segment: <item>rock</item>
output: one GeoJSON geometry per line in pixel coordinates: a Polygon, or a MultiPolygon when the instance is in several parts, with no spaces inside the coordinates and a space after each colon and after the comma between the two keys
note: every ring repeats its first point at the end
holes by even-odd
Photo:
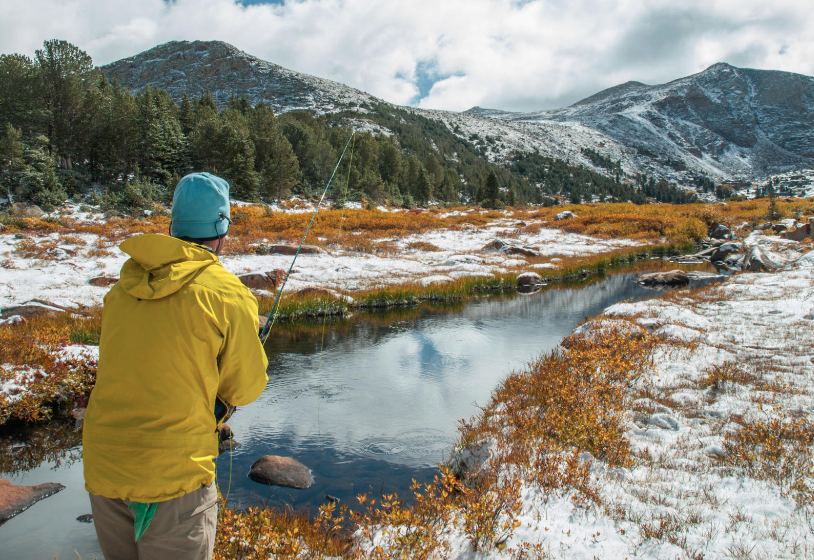
{"type": "Polygon", "coordinates": [[[724,243],[717,247],[710,257],[711,262],[721,261],[725,261],[732,253],[739,253],[741,250],[741,243],[724,243]]]}
{"type": "Polygon", "coordinates": [[[238,278],[245,286],[251,289],[256,289],[269,291],[273,291],[284,281],[286,272],[280,268],[263,273],[250,273],[239,275],[238,278]]]}
{"type": "Polygon", "coordinates": [[[539,252],[530,248],[524,247],[509,246],[509,247],[504,248],[503,252],[508,255],[521,255],[527,257],[535,257],[539,256],[539,252]]]}
{"type": "Polygon", "coordinates": [[[93,515],[91,514],[82,514],[76,518],[76,520],[82,523],[92,523],[93,521],[93,515]]]}
{"type": "Polygon", "coordinates": [[[0,232],[1,232],[5,231],[5,227],[1,222],[0,224],[0,232]]]}
{"type": "Polygon", "coordinates": [[[756,245],[750,248],[745,257],[743,263],[743,270],[753,272],[770,272],[778,269],[779,265],[770,259],[764,252],[761,247],[756,245]]]}
{"type": "Polygon", "coordinates": [[[58,306],[45,304],[35,301],[31,301],[20,305],[14,305],[3,308],[1,313],[3,317],[18,316],[26,320],[39,316],[56,317],[67,311],[63,308],[58,306]]]}
{"type": "Polygon", "coordinates": [[[680,425],[674,417],[665,413],[658,413],[650,416],[647,424],[663,429],[677,431],[680,429],[680,425]]]}
{"type": "Polygon", "coordinates": [[[232,438],[234,434],[231,429],[226,423],[222,423],[217,429],[219,441],[224,441],[232,438]]]}
{"type": "Polygon", "coordinates": [[[292,458],[269,455],[264,455],[253,463],[248,476],[252,481],[264,484],[302,489],[309,488],[313,483],[313,477],[309,468],[292,458]]]}
{"type": "MultiPolygon", "coordinates": [[[[297,253],[297,246],[281,244],[277,244],[264,247],[263,254],[271,254],[294,255],[297,253]]],[[[322,252],[322,248],[312,245],[303,245],[300,251],[300,254],[317,254],[322,252]]]]}
{"type": "Polygon", "coordinates": [[[522,221],[519,221],[514,224],[514,227],[524,227],[528,225],[526,222],[522,221]]]}
{"type": "Polygon", "coordinates": [[[729,239],[731,235],[731,230],[726,226],[722,224],[718,224],[713,230],[710,234],[710,237],[717,239],[729,239]]]}
{"type": "Polygon", "coordinates": [[[262,331],[265,327],[268,321],[268,316],[261,316],[263,315],[259,316],[258,315],[259,331],[262,331]]]}
{"type": "Polygon", "coordinates": [[[114,284],[118,281],[118,278],[108,277],[104,276],[101,276],[90,279],[88,283],[91,285],[99,287],[106,287],[110,286],[114,284]]]}
{"type": "Polygon", "coordinates": [[[543,283],[542,277],[538,274],[534,272],[526,272],[521,274],[517,278],[517,282],[518,286],[538,285],[543,283]]]}
{"type": "Polygon", "coordinates": [[[8,481],[4,480],[0,480],[0,523],[4,522],[20,513],[35,503],[52,495],[64,489],[66,487],[57,483],[47,483],[34,486],[23,486],[13,485],[8,481]]]}
{"type": "Polygon", "coordinates": [[[44,216],[45,214],[39,206],[33,204],[21,203],[15,203],[11,205],[11,214],[16,216],[36,218],[44,216]]]}
{"type": "Polygon", "coordinates": [[[770,222],[766,222],[762,224],[755,227],[755,230],[762,231],[768,230],[772,228],[772,223],[770,222]]]}
{"type": "Polygon", "coordinates": [[[689,284],[689,278],[686,272],[679,270],[673,270],[666,272],[659,272],[643,274],[638,277],[638,282],[644,285],[653,285],[676,286],[685,285],[689,284]]]}
{"type": "Polygon", "coordinates": [[[495,239],[483,247],[482,250],[483,251],[491,252],[500,251],[508,244],[499,239],[495,239]]]}
{"type": "Polygon", "coordinates": [[[448,276],[444,275],[434,275],[419,279],[418,281],[422,286],[426,286],[434,284],[441,284],[451,282],[452,278],[448,276]]]}
{"type": "Polygon", "coordinates": [[[780,233],[788,229],[788,227],[784,224],[775,224],[771,226],[771,228],[774,232],[779,234],[780,233]]]}
{"type": "Polygon", "coordinates": [[[423,213],[423,210],[419,208],[412,208],[414,209],[409,209],[407,212],[411,214],[418,214],[423,213]]]}
{"type": "Polygon", "coordinates": [[[555,215],[555,220],[559,221],[562,220],[571,218],[575,218],[578,216],[577,215],[570,211],[563,211],[555,215]]]}
{"type": "Polygon", "coordinates": [[[227,439],[229,440],[222,441],[218,443],[218,454],[220,455],[226,452],[234,450],[238,448],[243,444],[233,439],[227,439]]]}
{"type": "Polygon", "coordinates": [[[801,241],[807,238],[812,237],[812,223],[805,223],[793,230],[788,230],[783,232],[782,236],[787,239],[795,241],[801,241]]]}

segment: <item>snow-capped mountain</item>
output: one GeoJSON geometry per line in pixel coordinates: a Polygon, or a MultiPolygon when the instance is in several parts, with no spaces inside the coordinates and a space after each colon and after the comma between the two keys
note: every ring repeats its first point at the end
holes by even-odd
{"type": "Polygon", "coordinates": [[[498,113],[473,107],[469,112],[494,118],[522,122],[547,121],[578,123],[608,135],[625,148],[632,161],[646,167],[650,163],[681,160],[687,167],[726,177],[762,178],[774,173],[811,166],[814,161],[814,78],[787,72],[743,69],[720,63],[697,74],[662,85],[650,86],[636,82],[630,82],[602,91],[567,108],[533,113],[498,113]]]}
{"type": "MultiPolygon", "coordinates": [[[[689,186],[693,173],[702,172],[716,179],[743,179],[760,180],[779,172],[814,167],[814,78],[786,72],[741,69],[718,63],[703,72],[662,85],[649,86],[635,81],[604,90],[565,109],[529,113],[514,113],[476,107],[462,113],[407,108],[426,117],[442,121],[457,134],[482,146],[491,161],[504,162],[514,150],[535,151],[601,171],[582,150],[589,149],[620,162],[624,171],[646,173],[689,186]]],[[[253,104],[262,101],[279,113],[300,109],[320,113],[350,110],[360,113],[354,124],[363,126],[367,103],[386,103],[360,90],[332,81],[296,72],[257,58],[221,41],[173,41],[103,67],[105,74],[136,93],[147,85],[165,88],[177,102],[185,93],[195,98],[208,90],[221,107],[233,96],[245,97],[253,104]]]]}

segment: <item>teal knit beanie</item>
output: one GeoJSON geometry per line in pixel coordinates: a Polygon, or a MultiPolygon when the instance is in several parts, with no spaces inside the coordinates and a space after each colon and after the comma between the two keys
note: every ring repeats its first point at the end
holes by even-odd
{"type": "Polygon", "coordinates": [[[184,238],[199,241],[205,241],[217,239],[226,235],[230,223],[229,219],[230,215],[229,196],[230,187],[227,181],[209,173],[194,173],[186,176],[181,179],[175,189],[171,213],[172,218],[171,229],[171,236],[178,238],[184,238]]]}

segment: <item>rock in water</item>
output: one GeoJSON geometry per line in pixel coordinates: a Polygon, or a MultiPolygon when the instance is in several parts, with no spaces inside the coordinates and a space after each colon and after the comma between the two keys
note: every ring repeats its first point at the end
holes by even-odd
{"type": "Polygon", "coordinates": [[[63,485],[56,483],[47,483],[34,486],[23,486],[13,485],[8,481],[4,480],[0,480],[0,523],[4,522],[25,510],[38,501],[57,493],[65,488],[63,485]]]}
{"type": "Polygon", "coordinates": [[[518,287],[519,286],[538,285],[543,283],[542,277],[538,274],[534,272],[526,272],[521,274],[517,278],[518,287]]]}
{"type": "Polygon", "coordinates": [[[689,284],[689,278],[686,272],[679,270],[674,270],[667,272],[660,272],[644,274],[640,275],[638,279],[639,282],[645,285],[661,285],[670,286],[685,285],[689,284]]]}
{"type": "Polygon", "coordinates": [[[270,455],[266,455],[259,458],[251,467],[248,477],[258,483],[301,489],[309,488],[313,483],[313,478],[310,469],[292,458],[270,455]]]}
{"type": "Polygon", "coordinates": [[[221,455],[227,452],[232,451],[238,448],[243,444],[233,439],[229,439],[218,442],[218,455],[221,455]]]}
{"type": "Polygon", "coordinates": [[[76,520],[82,523],[92,523],[93,521],[93,515],[91,514],[82,514],[76,518],[76,520]]]}

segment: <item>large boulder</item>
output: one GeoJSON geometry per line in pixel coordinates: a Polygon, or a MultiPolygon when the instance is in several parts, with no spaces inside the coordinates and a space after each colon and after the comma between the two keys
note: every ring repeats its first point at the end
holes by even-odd
{"type": "Polygon", "coordinates": [[[743,266],[743,271],[758,272],[770,272],[778,269],[779,265],[770,259],[765,253],[761,247],[756,245],[750,248],[744,259],[743,266]]]}
{"type": "Polygon", "coordinates": [[[271,271],[258,273],[247,273],[238,276],[238,279],[247,287],[251,289],[256,289],[269,291],[273,291],[282,283],[285,278],[286,272],[281,269],[276,269],[271,271]]]}
{"type": "Polygon", "coordinates": [[[14,316],[18,316],[25,320],[40,316],[55,317],[67,312],[65,308],[50,303],[33,300],[19,305],[13,305],[0,309],[0,315],[4,318],[14,316]]]}
{"type": "Polygon", "coordinates": [[[812,231],[814,231],[811,222],[799,225],[796,229],[783,232],[782,236],[787,239],[795,241],[801,241],[807,238],[812,237],[812,231]]]}
{"type": "Polygon", "coordinates": [[[535,257],[539,256],[539,252],[531,248],[527,247],[510,246],[505,248],[504,248],[503,252],[508,255],[519,255],[527,257],[535,257]]]}
{"type": "Polygon", "coordinates": [[[722,224],[718,224],[713,230],[710,234],[710,237],[717,239],[729,239],[731,236],[731,230],[726,226],[722,224]]]}
{"type": "Polygon", "coordinates": [[[37,218],[45,215],[44,211],[37,205],[24,203],[15,203],[10,206],[11,214],[15,216],[37,218]]]}
{"type": "Polygon", "coordinates": [[[732,254],[741,252],[742,245],[739,243],[724,243],[717,247],[710,257],[711,262],[721,261],[725,261],[732,254]]]}
{"type": "Polygon", "coordinates": [[[555,215],[555,220],[558,221],[571,218],[575,218],[578,216],[577,215],[570,211],[563,211],[555,215]]]}
{"type": "Polygon", "coordinates": [[[34,486],[24,486],[12,485],[8,480],[0,480],[0,524],[20,513],[35,503],[52,495],[64,489],[66,487],[57,483],[46,483],[34,486]]]}
{"type": "Polygon", "coordinates": [[[517,278],[517,282],[518,286],[528,286],[539,285],[543,283],[542,277],[538,274],[534,272],[527,272],[520,274],[517,278]]]}
{"type": "Polygon", "coordinates": [[[309,488],[314,482],[311,472],[306,466],[292,458],[279,456],[266,455],[261,457],[252,464],[248,477],[255,482],[263,484],[280,486],[301,489],[309,488]]]}
{"type": "Polygon", "coordinates": [[[665,272],[659,272],[643,274],[638,277],[638,282],[644,285],[677,286],[689,285],[689,278],[686,272],[677,269],[665,272]]]}

